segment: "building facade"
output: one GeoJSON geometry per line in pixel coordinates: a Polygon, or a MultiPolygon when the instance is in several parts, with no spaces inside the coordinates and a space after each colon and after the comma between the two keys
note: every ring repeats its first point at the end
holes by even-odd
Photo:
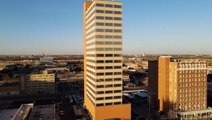
{"type": "Polygon", "coordinates": [[[158,111],[162,111],[166,113],[171,110],[179,112],[192,111],[204,110],[207,109],[207,64],[205,61],[193,60],[185,60],[171,59],[171,57],[163,56],[162,56],[157,59],[159,60],[149,61],[149,90],[151,94],[152,98],[152,105],[156,107],[158,111]]]}
{"type": "Polygon", "coordinates": [[[49,72],[45,71],[44,70],[42,74],[34,74],[26,75],[22,77],[20,82],[21,86],[21,88],[20,88],[22,93],[32,94],[41,93],[55,93],[55,74],[49,74],[47,73],[49,72]]]}
{"type": "Polygon", "coordinates": [[[130,104],[123,104],[122,99],[122,2],[118,2],[110,0],[95,0],[91,1],[86,1],[84,4],[84,100],[85,106],[88,110],[93,120],[107,120],[116,118],[123,119],[130,119],[131,115],[130,116],[131,110],[130,104]]]}

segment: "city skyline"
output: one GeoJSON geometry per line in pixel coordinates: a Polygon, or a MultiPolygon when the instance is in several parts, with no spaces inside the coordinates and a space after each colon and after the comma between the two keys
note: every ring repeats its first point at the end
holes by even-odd
{"type": "MultiPolygon", "coordinates": [[[[212,6],[212,1],[208,0],[200,1],[196,0],[188,1],[180,0],[170,1],[166,0],[162,1],[136,0],[132,1],[122,0],[124,10],[123,14],[124,18],[123,19],[124,23],[123,25],[124,31],[123,42],[124,54],[139,54],[143,53],[152,54],[208,54],[212,53],[210,46],[212,35],[210,34],[212,31],[212,15],[210,14],[212,11],[211,4],[212,6]]],[[[2,0],[0,6],[0,31],[0,55],[4,55],[9,54],[9,55],[40,54],[43,52],[46,54],[83,54],[83,44],[82,39],[83,29],[82,22],[83,24],[82,14],[83,16],[82,5],[85,0],[70,1],[66,0],[62,2],[53,0],[51,3],[48,1],[10,1],[2,0]]]]}

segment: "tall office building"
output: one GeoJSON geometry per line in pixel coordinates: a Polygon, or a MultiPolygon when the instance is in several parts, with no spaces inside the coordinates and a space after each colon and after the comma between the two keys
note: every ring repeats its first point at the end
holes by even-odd
{"type": "Polygon", "coordinates": [[[84,4],[84,102],[85,106],[88,110],[93,120],[99,120],[122,119],[126,119],[126,120],[131,118],[131,108],[130,104],[124,104],[122,100],[122,2],[117,2],[113,0],[93,0],[91,1],[86,1],[84,4]]]}
{"type": "Polygon", "coordinates": [[[161,56],[157,60],[149,61],[149,90],[151,94],[152,98],[152,105],[156,107],[158,111],[162,111],[166,113],[168,113],[168,111],[180,112],[184,115],[187,115],[186,114],[182,112],[191,111],[196,111],[205,110],[207,109],[207,64],[205,61],[193,60],[186,60],[172,59],[171,57],[167,56],[161,56]]]}

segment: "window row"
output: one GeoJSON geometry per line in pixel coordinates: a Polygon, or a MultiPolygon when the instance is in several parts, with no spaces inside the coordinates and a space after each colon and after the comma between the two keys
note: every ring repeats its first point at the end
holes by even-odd
{"type": "Polygon", "coordinates": [[[89,62],[94,63],[122,63],[122,60],[93,60],[88,59],[85,61],[89,62]]]}
{"type": "Polygon", "coordinates": [[[118,75],[122,75],[122,72],[98,72],[98,73],[88,70],[86,70],[87,72],[93,75],[98,76],[107,76],[118,75]]]}
{"type": "Polygon", "coordinates": [[[107,84],[105,85],[97,85],[96,88],[107,88],[118,87],[122,87],[122,84],[107,84]]]}
{"type": "Polygon", "coordinates": [[[97,91],[96,94],[110,94],[117,93],[121,93],[121,90],[116,90],[112,91],[114,90],[111,90],[107,91],[97,91]]]}
{"type": "MultiPolygon", "coordinates": [[[[122,30],[118,29],[95,29],[91,31],[85,34],[88,35],[92,34],[96,32],[103,32],[116,33],[122,33],[122,30]]],[[[112,23],[112,25],[113,25],[113,24],[112,23]]]]}
{"type": "Polygon", "coordinates": [[[181,93],[194,92],[199,92],[202,91],[203,92],[207,89],[201,88],[191,88],[187,89],[179,89],[180,94],[181,93]]]}
{"type": "Polygon", "coordinates": [[[101,7],[114,8],[122,8],[122,6],[120,5],[107,4],[102,4],[98,3],[97,2],[96,7],[101,7]]]}
{"type": "Polygon", "coordinates": [[[87,46],[98,45],[122,45],[122,42],[111,42],[103,41],[105,42],[99,41],[95,41],[97,42],[88,43],[87,46]]]}
{"type": "Polygon", "coordinates": [[[112,36],[114,35],[94,35],[96,36],[92,36],[86,39],[87,41],[92,40],[96,38],[97,39],[122,39],[122,36],[116,35],[112,36]]]}
{"type": "MultiPolygon", "coordinates": [[[[122,78],[110,78],[100,79],[96,79],[89,75],[87,75],[87,79],[88,78],[93,81],[98,82],[109,82],[118,81],[122,81],[122,78]]],[[[88,81],[89,81],[89,80],[88,79],[88,81]]]]}
{"type": "Polygon", "coordinates": [[[198,93],[191,93],[187,94],[189,93],[181,94],[180,93],[179,97],[189,97],[189,96],[197,98],[195,97],[204,97],[206,94],[203,92],[204,93],[200,92],[198,93]]]}
{"type": "Polygon", "coordinates": [[[89,51],[121,51],[123,49],[121,48],[89,48],[85,50],[89,51]]]}
{"type": "Polygon", "coordinates": [[[191,78],[196,77],[206,77],[208,75],[205,73],[206,74],[202,73],[204,74],[198,73],[200,74],[180,74],[179,78],[180,76],[180,78],[193,77],[191,78]]]}
{"type": "MultiPolygon", "coordinates": [[[[93,93],[97,93],[90,87],[89,87],[88,83],[89,84],[95,88],[111,88],[122,87],[122,84],[113,84],[99,85],[95,85],[91,82],[88,80],[87,81],[87,86],[93,93]]],[[[114,90],[114,93],[118,93],[118,91],[115,92],[114,90]]],[[[102,94],[103,94],[103,93],[102,92],[102,94]]]]}
{"type": "Polygon", "coordinates": [[[122,14],[122,12],[121,11],[117,11],[105,10],[96,10],[96,13],[100,13],[113,14],[122,14]]]}
{"type": "MultiPolygon", "coordinates": [[[[121,27],[123,25],[120,23],[110,23],[106,22],[108,23],[96,22],[98,23],[93,23],[93,24],[86,28],[86,30],[88,30],[94,27],[95,26],[110,26],[117,27],[121,27]]],[[[109,31],[109,30],[108,29],[108,31],[109,31]]],[[[106,31],[105,30],[105,32],[106,32],[106,31]]]]}
{"type": "Polygon", "coordinates": [[[97,66],[87,65],[87,67],[99,70],[106,69],[122,69],[122,66],[97,66]]]}
{"type": "Polygon", "coordinates": [[[99,103],[95,105],[97,106],[105,106],[114,105],[118,105],[122,103],[120,102],[116,102],[112,103],[107,103],[103,104],[105,103],[99,103]]]}
{"type": "Polygon", "coordinates": [[[92,57],[122,57],[122,55],[120,54],[88,54],[85,56],[92,57]]]}
{"type": "Polygon", "coordinates": [[[96,16],[96,19],[101,20],[115,20],[119,21],[123,19],[120,17],[115,17],[101,16],[96,16]]]}
{"type": "Polygon", "coordinates": [[[197,69],[195,70],[179,70],[179,73],[196,73],[207,72],[207,70],[203,70],[197,69]]]}

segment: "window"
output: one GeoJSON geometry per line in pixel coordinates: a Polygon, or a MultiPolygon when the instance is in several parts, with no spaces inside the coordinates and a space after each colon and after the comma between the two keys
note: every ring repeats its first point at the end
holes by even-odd
{"type": "Polygon", "coordinates": [[[97,88],[104,88],[104,85],[97,85],[97,88]]]}
{"type": "Polygon", "coordinates": [[[105,13],[112,14],[113,14],[113,11],[105,11],[105,13]]]}
{"type": "Polygon", "coordinates": [[[106,75],[113,75],[113,72],[106,72],[106,75]]]}
{"type": "Polygon", "coordinates": [[[113,18],[111,17],[105,17],[106,20],[113,20],[113,18]]]}
{"type": "Polygon", "coordinates": [[[97,7],[104,7],[104,4],[96,4],[97,7]]]}
{"type": "Polygon", "coordinates": [[[121,69],[123,67],[119,66],[114,66],[114,69],[121,69]]]}
{"type": "Polygon", "coordinates": [[[106,57],[113,57],[113,54],[106,54],[106,57]]]}
{"type": "Polygon", "coordinates": [[[121,75],[121,72],[114,72],[114,75],[121,75]]]}
{"type": "Polygon", "coordinates": [[[107,91],[104,93],[109,94],[113,93],[113,91],[107,91]]]}
{"type": "Polygon", "coordinates": [[[113,103],[107,103],[104,105],[113,105],[113,103]]]}
{"type": "Polygon", "coordinates": [[[100,98],[96,98],[96,100],[104,100],[104,98],[102,97],[98,97],[100,98]]]}
{"type": "Polygon", "coordinates": [[[118,17],[114,17],[114,20],[122,20],[122,18],[118,17]]]}
{"type": "Polygon", "coordinates": [[[114,26],[122,26],[122,24],[116,23],[114,23],[114,26]]]}
{"type": "Polygon", "coordinates": [[[114,93],[121,93],[121,90],[115,90],[114,93]]]}
{"type": "Polygon", "coordinates": [[[104,80],[108,82],[109,81],[113,81],[113,79],[111,78],[106,79],[104,80]]]}
{"type": "Polygon", "coordinates": [[[110,87],[113,87],[113,85],[109,84],[104,86],[107,88],[110,87]]]}
{"type": "Polygon", "coordinates": [[[122,97],[120,96],[114,96],[114,99],[120,99],[122,97]]]}
{"type": "Polygon", "coordinates": [[[99,41],[95,43],[98,45],[103,45],[105,43],[103,42],[99,42],[99,41]]]}
{"type": "Polygon", "coordinates": [[[105,69],[113,69],[113,67],[111,66],[106,66],[105,69]]]}
{"type": "MultiPolygon", "coordinates": [[[[104,32],[104,29],[96,29],[96,32],[104,32]]],[[[102,24],[101,23],[101,25],[102,25],[102,24]]],[[[103,23],[103,25],[104,25],[104,24],[103,23]]]]}
{"type": "Polygon", "coordinates": [[[114,54],[114,57],[121,57],[121,55],[119,54],[114,54]]]}
{"type": "Polygon", "coordinates": [[[117,45],[121,45],[123,43],[121,42],[115,42],[112,44],[117,45]]]}
{"type": "MultiPolygon", "coordinates": [[[[106,45],[112,45],[113,42],[105,42],[106,45]]],[[[107,56],[106,55],[106,57],[107,57],[107,56]]]]}
{"type": "Polygon", "coordinates": [[[105,51],[113,51],[113,48],[105,48],[105,51]]]}
{"type": "Polygon", "coordinates": [[[122,8],[122,6],[120,5],[114,5],[114,8],[122,8]]]}
{"type": "Polygon", "coordinates": [[[114,78],[114,81],[121,81],[123,79],[119,78],[114,78]]]}
{"type": "Polygon", "coordinates": [[[114,60],[115,63],[121,63],[121,60],[114,60]]]}
{"type": "Polygon", "coordinates": [[[104,60],[97,60],[97,63],[104,63],[104,60]]]}
{"type": "Polygon", "coordinates": [[[113,97],[105,97],[106,100],[113,99],[113,97]]]}
{"type": "MultiPolygon", "coordinates": [[[[113,30],[111,29],[105,29],[105,32],[113,32],[113,30]]],[[[108,25],[112,26],[112,23],[107,25],[107,24],[106,22],[106,26],[110,26],[108,25]]]]}
{"type": "Polygon", "coordinates": [[[102,104],[96,104],[96,106],[104,106],[103,102],[102,104]]]}
{"type": "Polygon", "coordinates": [[[120,11],[114,11],[114,14],[122,14],[122,12],[120,11]]]}
{"type": "Polygon", "coordinates": [[[104,91],[98,91],[97,94],[104,94],[104,91]]]}
{"type": "Polygon", "coordinates": [[[96,19],[100,19],[103,20],[105,18],[102,16],[96,16],[96,19]]]}
{"type": "Polygon", "coordinates": [[[98,69],[104,69],[104,67],[103,66],[99,66],[99,67],[96,68],[98,69]]]}
{"type": "Polygon", "coordinates": [[[98,54],[95,56],[100,57],[104,57],[104,54],[98,54]]]}
{"type": "Polygon", "coordinates": [[[121,39],[123,37],[121,36],[114,36],[115,39],[121,39]]]}
{"type": "Polygon", "coordinates": [[[119,48],[114,48],[114,51],[121,51],[123,49],[119,48]]]}
{"type": "Polygon", "coordinates": [[[97,22],[96,25],[99,26],[104,26],[104,23],[101,23],[97,22]]]}
{"type": "Polygon", "coordinates": [[[113,63],[113,60],[106,60],[106,63],[113,63]]]}
{"type": "Polygon", "coordinates": [[[106,35],[105,38],[112,38],[114,37],[110,35],[106,35]]]}
{"type": "MultiPolygon", "coordinates": [[[[105,23],[105,26],[113,26],[113,24],[112,23],[105,23]]],[[[109,31],[108,29],[105,30],[105,32],[108,32],[109,31]]],[[[110,31],[111,32],[111,31],[110,31]]]]}
{"type": "Polygon", "coordinates": [[[115,102],[114,105],[122,104],[121,103],[121,102],[115,102]]]}
{"type": "Polygon", "coordinates": [[[96,48],[96,51],[104,51],[104,48],[96,48]]]}
{"type": "Polygon", "coordinates": [[[96,35],[96,38],[104,38],[104,36],[102,35],[96,35]]]}
{"type": "Polygon", "coordinates": [[[114,32],[119,33],[123,32],[121,31],[123,30],[114,30],[114,32]]]}
{"type": "Polygon", "coordinates": [[[121,84],[114,84],[114,87],[121,87],[121,84]]]}
{"type": "Polygon", "coordinates": [[[98,73],[95,75],[100,76],[104,75],[104,73],[98,73]]]}
{"type": "Polygon", "coordinates": [[[109,7],[112,8],[113,6],[114,5],[106,4],[105,7],[109,7]]]}
{"type": "Polygon", "coordinates": [[[104,10],[96,10],[96,13],[104,13],[104,10]]]}

